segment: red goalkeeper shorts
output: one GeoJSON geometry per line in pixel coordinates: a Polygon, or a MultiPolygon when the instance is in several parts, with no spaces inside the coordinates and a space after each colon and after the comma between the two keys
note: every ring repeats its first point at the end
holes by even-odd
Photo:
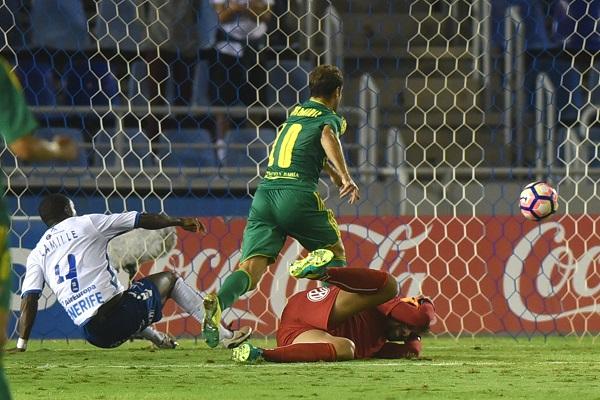
{"type": "Polygon", "coordinates": [[[284,309],[281,319],[280,326],[277,333],[277,346],[284,346],[292,344],[296,337],[306,331],[316,329],[326,331],[330,331],[329,317],[340,289],[336,287],[326,288],[322,287],[307,291],[302,291],[292,296],[284,309]]]}

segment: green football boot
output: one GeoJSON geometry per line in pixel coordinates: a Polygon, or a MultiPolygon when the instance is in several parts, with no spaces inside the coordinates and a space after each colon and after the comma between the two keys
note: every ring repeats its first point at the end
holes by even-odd
{"type": "Polygon", "coordinates": [[[289,268],[289,274],[296,278],[304,278],[316,280],[322,279],[326,273],[326,268],[333,258],[335,254],[331,251],[326,249],[319,249],[309,253],[307,257],[296,261],[291,264],[289,268]]]}
{"type": "Polygon", "coordinates": [[[232,353],[232,357],[233,361],[240,363],[251,363],[263,359],[263,350],[248,343],[244,343],[238,347],[233,349],[232,353]]]}

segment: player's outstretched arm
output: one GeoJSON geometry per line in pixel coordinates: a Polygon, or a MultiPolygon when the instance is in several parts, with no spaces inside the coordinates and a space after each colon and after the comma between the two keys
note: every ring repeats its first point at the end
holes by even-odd
{"type": "Polygon", "coordinates": [[[190,217],[174,218],[165,215],[155,214],[150,214],[142,213],[140,216],[137,227],[145,229],[154,230],[170,227],[174,227],[178,226],[188,231],[192,232],[205,233],[206,231],[204,225],[199,219],[190,217]]]}
{"type": "Polygon", "coordinates": [[[333,164],[334,169],[337,171],[341,178],[340,195],[342,198],[349,195],[349,203],[353,204],[360,198],[358,186],[355,183],[350,176],[346,162],[343,153],[340,141],[333,131],[330,126],[326,125],[323,129],[321,137],[321,144],[329,161],[333,164]]]}
{"type": "Polygon", "coordinates": [[[35,293],[31,293],[25,295],[22,299],[20,308],[21,314],[18,323],[19,338],[15,349],[9,349],[8,352],[22,352],[26,350],[27,346],[27,342],[30,336],[34,323],[37,314],[39,294],[35,293]]]}

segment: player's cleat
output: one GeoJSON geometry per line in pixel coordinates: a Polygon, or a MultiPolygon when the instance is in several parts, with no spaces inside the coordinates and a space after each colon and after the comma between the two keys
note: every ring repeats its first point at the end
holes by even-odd
{"type": "Polygon", "coordinates": [[[172,335],[163,333],[162,336],[163,336],[161,341],[157,342],[152,341],[154,342],[153,343],[157,348],[162,349],[174,349],[179,345],[178,343],[172,335]]]}
{"type": "Polygon", "coordinates": [[[221,322],[221,307],[216,293],[211,293],[205,297],[203,302],[204,308],[203,334],[205,341],[209,347],[214,348],[218,346],[220,340],[219,329],[219,325],[221,322]]]}
{"type": "Polygon", "coordinates": [[[244,343],[238,347],[233,349],[232,353],[232,357],[233,361],[240,363],[249,363],[257,361],[262,359],[263,350],[248,343],[244,343]]]}
{"type": "Polygon", "coordinates": [[[319,249],[309,253],[307,257],[296,261],[291,264],[289,268],[289,274],[296,278],[304,278],[318,280],[324,277],[326,273],[326,266],[330,263],[334,256],[332,251],[325,249],[319,249]]]}
{"type": "Polygon", "coordinates": [[[224,348],[228,349],[232,349],[238,347],[250,337],[253,331],[251,327],[245,326],[238,330],[234,330],[232,338],[226,338],[221,340],[221,344],[224,348]]]}

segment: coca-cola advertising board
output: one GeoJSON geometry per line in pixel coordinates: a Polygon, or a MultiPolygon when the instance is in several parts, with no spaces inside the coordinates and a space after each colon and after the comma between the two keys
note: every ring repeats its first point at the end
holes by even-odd
{"type": "MultiPolygon", "coordinates": [[[[341,217],[339,221],[349,266],[383,269],[397,278],[403,295],[410,296],[422,293],[434,300],[439,321],[432,329],[434,333],[562,333],[600,331],[600,250],[600,216],[565,217],[535,223],[516,217],[495,217],[408,218],[402,217],[341,217]]],[[[172,268],[185,277],[188,283],[204,292],[216,290],[225,277],[235,268],[240,258],[239,250],[245,221],[241,219],[226,220],[214,218],[205,220],[209,232],[203,239],[180,230],[177,248],[168,256],[142,268],[144,274],[172,268]]],[[[258,289],[239,301],[225,317],[227,322],[252,324],[260,334],[273,334],[288,297],[296,291],[317,286],[313,281],[291,279],[287,274],[287,265],[297,257],[302,248],[289,239],[279,258],[259,284],[258,289]]],[[[190,319],[182,319],[175,306],[165,309],[164,327],[175,334],[199,332],[199,326],[190,319]]]]}
{"type": "MultiPolygon", "coordinates": [[[[515,216],[463,217],[342,217],[338,219],[350,266],[385,270],[397,278],[403,295],[410,296],[422,293],[434,300],[439,322],[432,327],[433,333],[506,333],[515,334],[600,332],[600,215],[578,215],[531,222],[515,216]]],[[[245,218],[228,219],[204,218],[208,233],[203,236],[179,230],[176,247],[167,255],[153,262],[142,265],[138,276],[166,270],[174,270],[186,279],[187,283],[204,293],[217,290],[223,281],[238,265],[245,218]]],[[[228,323],[253,325],[259,334],[272,335],[288,298],[295,292],[317,286],[313,281],[291,279],[287,273],[287,266],[303,251],[295,241],[289,239],[277,261],[263,278],[257,289],[243,297],[224,317],[228,323]]],[[[66,314],[52,296],[48,292],[41,303],[33,336],[76,337],[80,334],[70,323],[66,314]]],[[[164,312],[164,318],[158,327],[177,335],[198,335],[200,330],[199,324],[176,307],[173,302],[168,302],[164,312]]],[[[22,264],[30,250],[22,247],[12,251],[16,264],[22,264]]],[[[18,287],[15,287],[12,308],[18,310],[18,287]]],[[[20,265],[16,271],[22,275],[25,269],[20,265]]]]}

